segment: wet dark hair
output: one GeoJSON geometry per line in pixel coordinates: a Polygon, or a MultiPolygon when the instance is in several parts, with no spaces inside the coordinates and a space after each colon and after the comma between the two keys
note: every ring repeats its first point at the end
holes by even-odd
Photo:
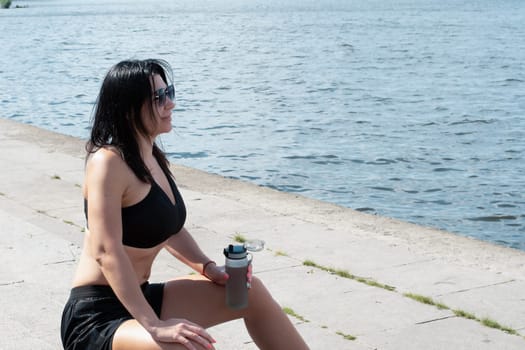
{"type": "MultiPolygon", "coordinates": [[[[141,156],[137,139],[139,135],[148,136],[148,131],[141,119],[141,111],[145,101],[151,101],[147,104],[150,110],[149,114],[154,122],[153,102],[153,93],[154,89],[152,75],[159,74],[167,85],[172,79],[172,70],[166,61],[154,59],[146,60],[128,60],[120,62],[111,68],[107,74],[102,84],[93,113],[91,135],[86,145],[88,156],[104,146],[113,146],[119,151],[123,159],[141,181],[151,183],[153,179],[141,156]]],[[[153,149],[153,154],[166,174],[171,174],[168,161],[163,151],[154,142],[153,149]]]]}

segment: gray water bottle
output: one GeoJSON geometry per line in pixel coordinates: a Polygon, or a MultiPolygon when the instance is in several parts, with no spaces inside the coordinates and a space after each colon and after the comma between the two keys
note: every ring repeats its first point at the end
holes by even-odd
{"type": "Polygon", "coordinates": [[[226,282],[226,302],[229,307],[233,309],[241,309],[248,306],[248,276],[247,278],[248,267],[253,257],[248,253],[245,245],[230,245],[226,248],[224,248],[224,254],[226,258],[225,267],[225,272],[229,275],[229,279],[226,282]]]}

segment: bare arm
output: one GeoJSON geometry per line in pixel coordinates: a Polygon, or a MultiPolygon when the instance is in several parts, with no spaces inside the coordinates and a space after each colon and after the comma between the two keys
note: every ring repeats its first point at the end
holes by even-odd
{"type": "Polygon", "coordinates": [[[189,232],[183,227],[177,234],[172,236],[166,241],[165,246],[168,251],[178,259],[196,271],[201,273],[204,265],[210,260],[200,248],[189,232]]]}
{"type": "Polygon", "coordinates": [[[131,262],[122,244],[122,233],[121,212],[122,200],[129,176],[129,171],[121,158],[115,153],[109,150],[101,149],[89,159],[86,169],[86,194],[88,201],[88,210],[90,237],[88,249],[89,253],[97,262],[104,276],[119,299],[138,322],[142,324],[146,329],[151,330],[157,322],[158,318],[143,296],[131,262]]]}
{"type": "Polygon", "coordinates": [[[199,273],[201,273],[213,281],[220,284],[224,284],[228,277],[223,268],[217,266],[215,263],[207,264],[211,259],[203,252],[189,232],[184,227],[177,234],[170,237],[165,244],[165,248],[175,257],[199,273]],[[202,270],[206,264],[206,271],[202,270]]]}

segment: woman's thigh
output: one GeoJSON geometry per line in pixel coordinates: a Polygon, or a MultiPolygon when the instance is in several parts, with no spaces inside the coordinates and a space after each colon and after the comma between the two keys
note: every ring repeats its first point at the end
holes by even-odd
{"type": "MultiPolygon", "coordinates": [[[[251,315],[257,315],[256,319],[260,318],[263,310],[280,309],[262,283],[258,278],[253,277],[251,283],[252,287],[249,291],[249,307],[241,310],[230,309],[226,304],[225,287],[214,283],[203,277],[194,275],[178,278],[165,283],[161,313],[161,319],[165,320],[173,318],[185,319],[206,328],[235,319],[242,318],[249,319],[251,315]]],[[[168,349],[172,350],[186,349],[179,344],[156,343],[149,333],[135,320],[125,321],[117,330],[113,342],[113,350],[127,349],[131,350],[138,349],[153,350],[168,349]]]]}
{"type": "MultiPolygon", "coordinates": [[[[147,331],[135,320],[131,319],[121,324],[117,330],[113,338],[112,347],[113,350],[181,350],[188,349],[181,344],[173,343],[163,343],[155,341],[147,331]]],[[[204,350],[205,348],[200,346],[196,343],[193,345],[199,350],[204,350]]]]}
{"type": "Polygon", "coordinates": [[[235,310],[228,308],[226,304],[225,287],[221,285],[216,284],[201,276],[188,276],[170,281],[165,284],[161,315],[161,319],[180,318],[186,319],[203,327],[208,328],[221,323],[240,318],[245,317],[246,310],[235,310]]]}

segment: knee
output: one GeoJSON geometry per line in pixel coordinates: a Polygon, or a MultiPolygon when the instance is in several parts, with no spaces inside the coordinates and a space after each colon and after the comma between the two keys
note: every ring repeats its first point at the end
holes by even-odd
{"type": "Polygon", "coordinates": [[[249,292],[249,296],[250,304],[255,307],[258,305],[262,305],[266,306],[270,302],[274,302],[273,298],[263,282],[257,277],[253,276],[251,280],[251,287],[249,292]]]}
{"type": "Polygon", "coordinates": [[[267,291],[266,287],[262,281],[262,280],[255,276],[252,276],[251,281],[250,293],[254,294],[258,294],[257,295],[263,292],[267,292],[267,291]]]}

